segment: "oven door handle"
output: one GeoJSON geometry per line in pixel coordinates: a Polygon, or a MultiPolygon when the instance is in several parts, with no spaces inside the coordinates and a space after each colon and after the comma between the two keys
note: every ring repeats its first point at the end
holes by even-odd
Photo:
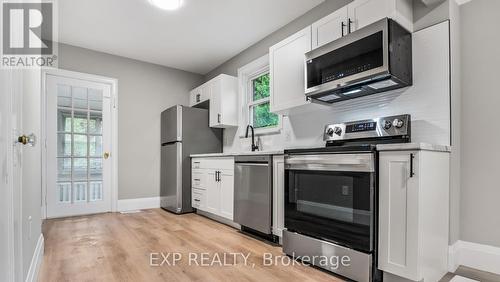
{"type": "Polygon", "coordinates": [[[344,172],[375,172],[374,165],[365,164],[355,165],[333,165],[311,164],[286,164],[285,167],[286,170],[296,170],[319,171],[330,171],[335,172],[333,171],[344,172]]]}
{"type": "Polygon", "coordinates": [[[285,168],[293,170],[302,170],[347,171],[375,172],[375,156],[371,153],[367,154],[339,154],[317,155],[300,155],[296,156],[290,155],[285,158],[285,168]]]}

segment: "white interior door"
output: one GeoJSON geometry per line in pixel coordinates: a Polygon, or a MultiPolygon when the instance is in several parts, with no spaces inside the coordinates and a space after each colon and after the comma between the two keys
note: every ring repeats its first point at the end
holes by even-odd
{"type": "Polygon", "coordinates": [[[112,202],[111,197],[111,139],[111,85],[97,82],[52,75],[47,75],[46,84],[47,108],[46,112],[47,164],[47,217],[52,218],[106,212],[111,211],[112,202]]]}
{"type": "Polygon", "coordinates": [[[11,103],[12,81],[12,74],[10,70],[0,70],[0,162],[0,172],[1,176],[0,195],[0,281],[13,281],[14,277],[14,233],[13,210],[12,158],[13,154],[12,125],[10,121],[12,116],[11,103]]]}
{"type": "MultiPolygon", "coordinates": [[[[30,130],[35,118],[39,123],[39,117],[34,117],[27,105],[33,106],[24,91],[31,91],[23,88],[26,71],[17,70],[0,70],[0,173],[1,177],[0,185],[0,281],[24,281],[29,264],[24,262],[31,259],[29,244],[31,233],[25,224],[31,217],[23,205],[23,196],[34,196],[34,201],[40,204],[40,198],[23,192],[23,188],[28,185],[30,181],[22,181],[30,176],[32,181],[36,181],[36,172],[23,174],[23,160],[31,160],[34,156],[33,150],[25,149],[25,146],[17,141],[18,136],[24,135],[24,123],[30,130]],[[23,257],[23,250],[27,253],[23,257]],[[23,98],[26,102],[23,106],[23,98]]],[[[33,207],[40,212],[40,205],[33,207]]]]}

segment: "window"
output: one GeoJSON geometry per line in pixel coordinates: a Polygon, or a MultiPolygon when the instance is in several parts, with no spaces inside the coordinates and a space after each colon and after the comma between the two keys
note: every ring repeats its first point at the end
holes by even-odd
{"type": "Polygon", "coordinates": [[[270,112],[270,85],[269,62],[269,56],[267,55],[252,62],[238,70],[242,111],[240,128],[245,129],[248,124],[253,126],[256,134],[263,134],[276,133],[281,130],[281,116],[270,112]]]}
{"type": "Polygon", "coordinates": [[[276,127],[279,122],[279,118],[277,114],[270,113],[270,101],[269,74],[268,72],[250,80],[251,86],[250,88],[251,92],[251,100],[249,103],[249,112],[250,116],[249,119],[254,127],[255,129],[262,128],[276,127]]]}

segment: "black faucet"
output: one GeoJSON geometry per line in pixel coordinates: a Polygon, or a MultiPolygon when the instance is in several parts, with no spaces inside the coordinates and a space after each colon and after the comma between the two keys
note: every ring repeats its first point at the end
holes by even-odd
{"type": "Polygon", "coordinates": [[[246,133],[245,138],[248,138],[249,130],[250,129],[251,129],[252,137],[251,135],[252,139],[252,144],[251,146],[252,152],[258,150],[258,146],[255,145],[254,132],[254,127],[252,125],[248,125],[246,129],[246,133]]]}

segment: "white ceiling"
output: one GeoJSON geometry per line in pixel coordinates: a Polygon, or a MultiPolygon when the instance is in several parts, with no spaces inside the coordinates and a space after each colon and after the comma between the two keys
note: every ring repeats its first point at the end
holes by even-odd
{"type": "Polygon", "coordinates": [[[314,7],[325,0],[185,0],[182,8],[176,11],[166,11],[155,8],[146,0],[59,0],[59,41],[68,44],[180,69],[203,74],[209,71],[314,7]]]}

